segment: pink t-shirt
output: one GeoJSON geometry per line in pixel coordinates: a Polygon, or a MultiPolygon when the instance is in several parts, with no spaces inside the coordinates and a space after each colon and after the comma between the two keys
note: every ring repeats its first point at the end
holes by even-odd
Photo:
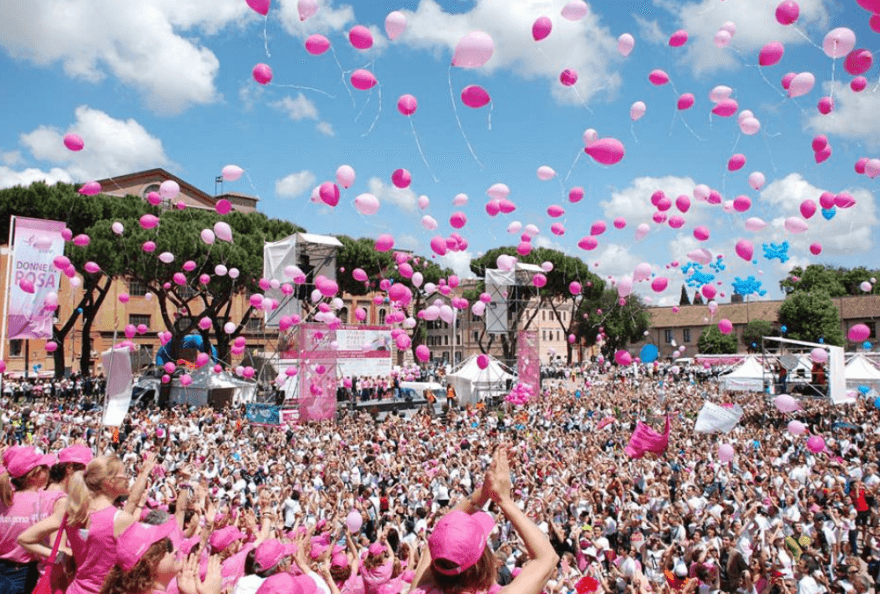
{"type": "MultiPolygon", "coordinates": [[[[43,503],[43,518],[53,515],[56,503],[60,500],[67,497],[67,493],[62,490],[53,490],[51,491],[43,491],[44,498],[43,503]]],[[[41,576],[47,567],[46,560],[41,558],[38,564],[38,570],[41,576]]],[[[50,534],[42,543],[51,549],[54,545],[54,540],[50,534]]]]}
{"type": "Polygon", "coordinates": [[[98,594],[106,577],[115,564],[116,558],[117,539],[114,534],[114,520],[119,510],[111,505],[90,515],[88,528],[66,527],[66,535],[75,560],[77,569],[74,580],[66,590],[66,594],[98,594]]]}
{"type": "Polygon", "coordinates": [[[0,502],[0,559],[22,564],[34,561],[35,557],[23,549],[17,542],[18,537],[28,528],[46,517],[43,501],[47,496],[44,491],[15,492],[12,503],[8,508],[0,502]]]}

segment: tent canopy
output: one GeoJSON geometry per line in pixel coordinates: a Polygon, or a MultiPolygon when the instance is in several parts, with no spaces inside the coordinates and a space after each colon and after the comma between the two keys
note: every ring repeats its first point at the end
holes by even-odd
{"type": "Polygon", "coordinates": [[[194,406],[203,406],[208,404],[210,390],[232,389],[232,405],[238,405],[254,401],[256,394],[256,383],[241,380],[226,372],[215,373],[210,366],[204,366],[189,373],[193,383],[185,387],[181,385],[179,378],[175,378],[172,383],[170,399],[173,404],[182,404],[194,406]]]}
{"type": "Polygon", "coordinates": [[[506,368],[496,359],[489,357],[489,365],[484,369],[480,369],[477,363],[477,355],[473,355],[459,365],[455,371],[447,376],[447,381],[454,389],[461,405],[476,404],[479,400],[502,395],[506,392],[507,381],[516,379],[514,375],[508,372],[506,368]]]}
{"type": "Polygon", "coordinates": [[[764,390],[764,371],[762,366],[754,356],[747,356],[743,362],[730,373],[722,377],[723,389],[730,391],[755,391],[759,392],[764,390]]]}
{"type": "Polygon", "coordinates": [[[848,389],[856,389],[860,386],[864,385],[873,388],[875,391],[880,392],[880,371],[867,358],[860,354],[857,354],[846,364],[844,372],[848,389]]]}

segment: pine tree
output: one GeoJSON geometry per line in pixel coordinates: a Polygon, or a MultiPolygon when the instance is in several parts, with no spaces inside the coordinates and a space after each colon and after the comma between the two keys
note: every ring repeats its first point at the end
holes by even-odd
{"type": "Polygon", "coordinates": [[[680,299],[679,306],[692,305],[688,294],[686,285],[682,283],[681,290],[681,294],[680,299]]]}

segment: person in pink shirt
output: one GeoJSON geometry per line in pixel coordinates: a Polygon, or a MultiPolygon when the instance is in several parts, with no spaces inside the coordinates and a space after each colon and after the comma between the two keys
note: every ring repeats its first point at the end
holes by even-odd
{"type": "Polygon", "coordinates": [[[54,456],[42,456],[31,447],[15,446],[3,452],[3,462],[5,469],[0,477],[0,591],[4,594],[31,594],[38,577],[36,557],[18,544],[18,537],[27,529],[42,519],[44,491],[48,478],[48,469],[54,462],[54,456]]]}
{"type": "Polygon", "coordinates": [[[120,535],[133,524],[143,505],[142,498],[145,492],[149,477],[155,465],[155,455],[149,455],[134,486],[129,492],[129,478],[121,461],[116,456],[106,456],[92,460],[84,471],[75,472],[69,479],[68,502],[63,516],[53,515],[33,526],[19,537],[19,543],[28,551],[46,558],[50,556],[52,550],[43,543],[49,535],[60,529],[65,521],[65,534],[76,564],[76,575],[66,590],[66,594],[98,594],[115,561],[116,551],[120,535]],[[125,508],[121,510],[114,507],[114,502],[125,495],[129,495],[125,508]]]}

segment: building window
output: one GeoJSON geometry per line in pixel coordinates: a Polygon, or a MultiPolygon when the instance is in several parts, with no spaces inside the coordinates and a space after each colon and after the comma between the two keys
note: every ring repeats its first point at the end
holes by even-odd
{"type": "Polygon", "coordinates": [[[449,344],[449,339],[448,335],[444,335],[443,340],[444,338],[444,346],[448,346],[449,344]]]}
{"type": "Polygon", "coordinates": [[[151,184],[144,188],[142,197],[146,199],[149,193],[153,192],[157,192],[158,193],[160,189],[160,185],[158,184],[151,184]]]}
{"type": "Polygon", "coordinates": [[[151,316],[147,314],[129,314],[129,324],[136,326],[138,326],[142,324],[149,328],[151,319],[151,316]]]}
{"type": "Polygon", "coordinates": [[[479,341],[479,331],[474,331],[473,334],[473,341],[476,343],[480,342],[479,341]]]}
{"type": "Polygon", "coordinates": [[[667,329],[664,331],[665,341],[668,345],[669,344],[673,341],[674,337],[674,331],[671,329],[667,329]]]}
{"type": "Polygon", "coordinates": [[[546,335],[546,330],[542,330],[542,341],[546,341],[547,340],[546,335]]]}
{"type": "Polygon", "coordinates": [[[349,323],[349,312],[348,307],[344,307],[339,310],[338,317],[342,322],[346,324],[349,323]]]}
{"type": "Polygon", "coordinates": [[[690,329],[686,328],[684,329],[683,330],[683,340],[686,344],[687,343],[691,341],[690,329]]]}
{"type": "Polygon", "coordinates": [[[542,321],[546,321],[545,318],[545,313],[547,313],[543,310],[542,309],[541,314],[542,321]]]}
{"type": "Polygon", "coordinates": [[[383,308],[379,310],[378,315],[379,315],[378,322],[380,324],[384,324],[387,313],[385,309],[383,308]]]}
{"type": "Polygon", "coordinates": [[[177,287],[176,291],[178,296],[183,300],[188,300],[195,296],[196,294],[195,290],[191,286],[187,285],[182,285],[177,287]]]}
{"type": "Polygon", "coordinates": [[[457,346],[461,346],[461,336],[460,334],[456,334],[456,344],[457,346]]]}
{"type": "Polygon", "coordinates": [[[141,281],[137,280],[130,280],[128,284],[129,286],[129,296],[142,296],[146,295],[148,291],[145,283],[141,281]]]}
{"type": "Polygon", "coordinates": [[[18,340],[9,340],[10,350],[10,357],[21,357],[22,355],[23,344],[23,340],[18,339],[18,340]]]}
{"type": "Polygon", "coordinates": [[[264,319],[260,318],[250,317],[246,323],[245,330],[251,332],[257,332],[262,330],[263,320],[264,319]]]}

